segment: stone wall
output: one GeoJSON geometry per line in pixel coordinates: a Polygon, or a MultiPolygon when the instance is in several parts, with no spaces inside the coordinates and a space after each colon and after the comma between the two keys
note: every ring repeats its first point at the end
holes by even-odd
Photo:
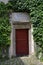
{"type": "Polygon", "coordinates": [[[11,57],[12,56],[16,56],[16,40],[15,36],[16,38],[15,34],[15,30],[18,29],[28,29],[28,33],[29,37],[28,35],[29,40],[28,38],[29,50],[29,55],[35,54],[34,53],[34,46],[33,33],[32,35],[33,29],[31,22],[30,24],[30,19],[28,13],[24,12],[26,13],[20,12],[21,13],[17,12],[18,13],[14,12],[16,13],[12,13],[12,15],[10,15],[11,19],[10,17],[10,21],[12,25],[11,40],[11,45],[9,51],[9,56],[11,57]]]}

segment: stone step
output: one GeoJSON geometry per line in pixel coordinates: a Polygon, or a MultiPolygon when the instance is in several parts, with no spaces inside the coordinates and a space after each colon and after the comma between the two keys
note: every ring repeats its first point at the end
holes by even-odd
{"type": "Polygon", "coordinates": [[[43,62],[41,62],[38,60],[37,59],[35,56],[32,56],[28,57],[16,57],[12,59],[6,60],[8,61],[0,62],[0,65],[43,65],[43,62]]]}

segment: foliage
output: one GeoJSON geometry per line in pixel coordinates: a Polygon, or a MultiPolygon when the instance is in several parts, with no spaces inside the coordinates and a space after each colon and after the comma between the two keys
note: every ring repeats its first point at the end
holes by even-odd
{"type": "Polygon", "coordinates": [[[7,53],[8,46],[10,45],[10,35],[11,29],[11,25],[9,21],[9,13],[8,9],[7,9],[5,4],[2,2],[0,4],[0,59],[2,57],[5,52],[6,55],[5,51],[5,49],[7,53]]]}
{"type": "MultiPolygon", "coordinates": [[[[0,41],[1,41],[1,45],[3,43],[4,44],[4,42],[6,43],[8,43],[8,41],[9,40],[7,36],[9,36],[9,33],[8,33],[9,32],[8,29],[9,29],[9,25],[8,26],[7,25],[3,23],[3,24],[2,24],[2,22],[8,23],[9,22],[9,17],[7,13],[9,13],[9,12],[28,12],[30,14],[31,20],[30,20],[33,25],[33,30],[35,30],[33,31],[33,35],[34,35],[34,40],[37,45],[37,47],[39,48],[38,52],[42,52],[43,53],[43,0],[9,0],[9,2],[6,4],[6,7],[4,3],[0,3],[0,9],[1,9],[0,11],[2,12],[0,12],[1,18],[0,19],[1,19],[1,22],[0,22],[1,24],[0,24],[0,27],[2,25],[2,28],[4,30],[4,33],[2,32],[0,33],[0,37],[2,38],[0,41]],[[3,27],[3,24],[5,25],[5,27],[3,27]],[[4,38],[2,38],[3,36],[6,36],[4,38]],[[5,39],[6,41],[4,41],[5,39]],[[4,42],[2,42],[3,40],[4,42]],[[1,13],[3,13],[1,14],[1,13]],[[6,22],[6,21],[8,21],[6,22]],[[5,31],[5,30],[7,30],[5,31]],[[8,35],[7,34],[8,33],[8,35]],[[3,34],[5,34],[3,35],[3,34]],[[2,37],[1,36],[2,35],[2,37]],[[7,26],[7,27],[6,27],[7,26]],[[7,28],[7,29],[6,28],[7,28]],[[4,30],[5,29],[5,30],[4,30]],[[7,32],[8,31],[8,32],[7,32]],[[7,40],[6,39],[7,39],[7,40]]],[[[1,28],[0,28],[0,31],[2,31],[1,28]]]]}
{"type": "Polygon", "coordinates": [[[0,47],[9,45],[10,41],[10,37],[11,27],[9,22],[9,18],[8,11],[4,3],[1,2],[0,5],[0,47]]]}

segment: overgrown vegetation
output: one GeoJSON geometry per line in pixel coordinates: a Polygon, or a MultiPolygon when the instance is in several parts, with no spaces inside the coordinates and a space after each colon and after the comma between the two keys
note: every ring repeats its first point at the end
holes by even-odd
{"type": "Polygon", "coordinates": [[[9,0],[9,2],[6,5],[4,3],[0,3],[0,31],[1,33],[0,33],[0,43],[2,45],[4,44],[4,46],[7,45],[9,43],[9,38],[8,37],[9,37],[9,31],[10,29],[9,28],[10,27],[8,22],[9,22],[9,15],[8,15],[10,12],[28,12],[30,14],[31,20],[30,20],[33,25],[33,29],[34,31],[33,31],[34,40],[37,46],[37,54],[39,54],[41,52],[43,57],[43,0],[9,0]],[[2,30],[4,30],[2,31],[2,30]],[[5,31],[3,32],[3,31],[5,31]],[[3,37],[3,36],[5,36],[3,37]],[[8,24],[8,25],[7,24],[8,24]],[[1,27],[2,26],[2,27],[1,27]],[[2,28],[2,29],[1,28],[2,28]],[[7,44],[6,43],[7,43],[7,44]]]}
{"type": "Polygon", "coordinates": [[[10,44],[10,38],[11,26],[9,20],[9,14],[8,9],[7,9],[5,4],[2,2],[0,4],[0,57],[2,57],[5,53],[6,55],[6,52],[8,48],[8,47],[10,44]]]}

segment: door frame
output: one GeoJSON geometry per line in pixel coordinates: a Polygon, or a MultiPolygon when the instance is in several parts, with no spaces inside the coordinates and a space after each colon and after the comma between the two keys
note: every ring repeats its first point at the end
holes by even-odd
{"type": "Polygon", "coordinates": [[[32,31],[33,28],[31,23],[24,23],[26,24],[22,23],[24,24],[18,23],[20,24],[12,24],[12,28],[11,37],[11,43],[9,51],[9,56],[11,57],[12,56],[16,56],[16,31],[14,30],[19,29],[28,29],[28,34],[29,40],[28,38],[29,48],[29,55],[35,54],[34,53],[34,42],[33,38],[32,31]]]}
{"type": "Polygon", "coordinates": [[[19,29],[28,29],[28,41],[29,49],[28,47],[29,51],[28,49],[29,52],[29,56],[31,53],[31,44],[30,46],[31,41],[30,43],[31,39],[30,36],[31,38],[30,33],[31,27],[31,23],[27,23],[23,24],[19,23],[20,24],[13,25],[13,42],[14,40],[13,45],[13,56],[16,56],[16,31],[14,30],[19,29]],[[14,47],[14,45],[15,45],[15,46],[14,47]],[[14,49],[15,49],[15,50],[14,51],[14,49]]]}

